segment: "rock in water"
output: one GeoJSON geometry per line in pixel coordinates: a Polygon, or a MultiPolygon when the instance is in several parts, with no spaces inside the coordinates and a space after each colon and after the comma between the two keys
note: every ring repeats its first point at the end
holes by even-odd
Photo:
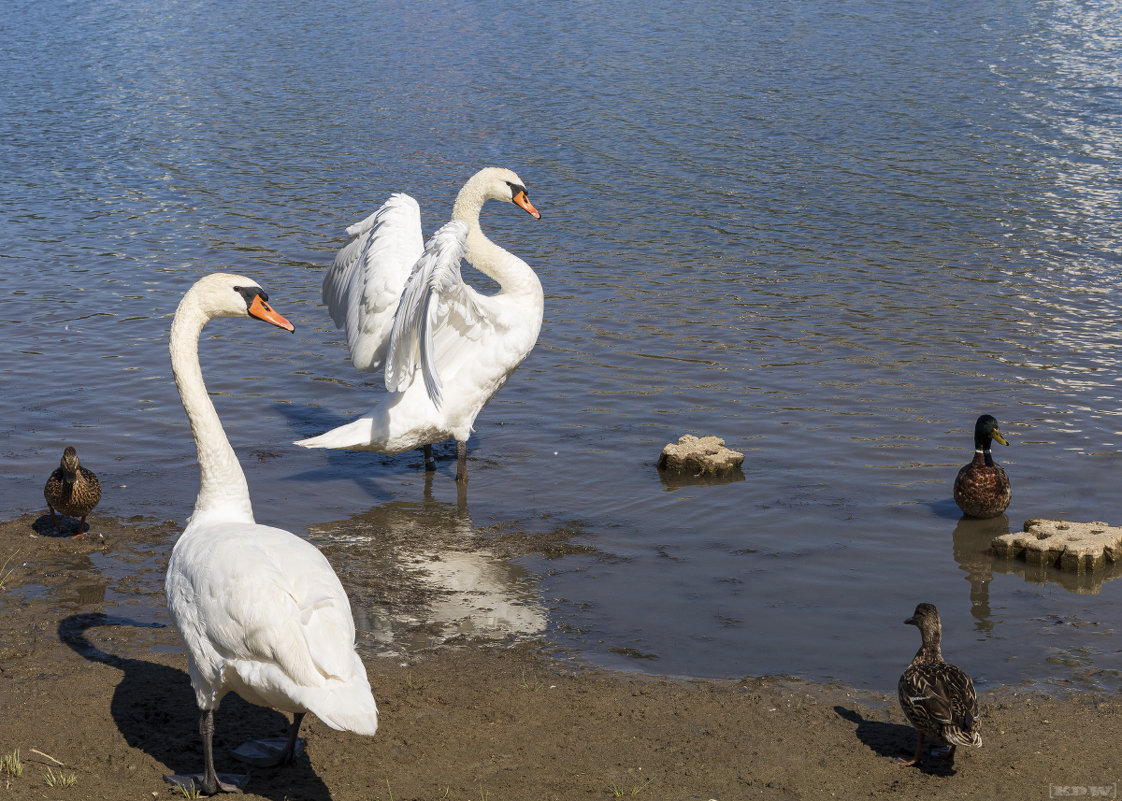
{"type": "Polygon", "coordinates": [[[1084,523],[1039,519],[1029,519],[1024,526],[1024,531],[1000,535],[993,539],[992,546],[998,555],[1009,558],[1020,557],[1030,564],[1049,565],[1068,571],[1083,572],[1101,569],[1108,562],[1122,561],[1122,528],[1099,522],[1084,523]]]}
{"type": "Polygon", "coordinates": [[[691,435],[683,435],[676,444],[670,443],[663,448],[658,461],[658,469],[701,475],[720,475],[740,468],[744,460],[744,454],[726,448],[723,439],[713,436],[698,437],[691,435]]]}

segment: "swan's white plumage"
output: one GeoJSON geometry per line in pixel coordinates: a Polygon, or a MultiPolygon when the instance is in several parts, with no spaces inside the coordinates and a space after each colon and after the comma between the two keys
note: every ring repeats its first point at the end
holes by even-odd
{"type": "Polygon", "coordinates": [[[377,727],[377,709],[364,667],[355,650],[355,628],[348,598],[332,568],[317,548],[287,531],[255,523],[244,476],[204,386],[196,347],[203,324],[217,316],[246,316],[246,301],[234,287],[258,287],[252,280],[224,273],[204,277],[183,298],[172,325],[171,347],[173,370],[196,442],[202,482],[195,509],[170,558],[165,585],[169,609],[187,647],[189,671],[200,709],[214,709],[224,694],[232,690],[252,702],[293,713],[311,711],[331,727],[372,735],[377,727]]]}
{"type": "Polygon", "coordinates": [[[190,673],[200,708],[215,708],[225,692],[234,691],[251,702],[290,712],[312,711],[331,727],[372,735],[376,728],[376,711],[363,665],[354,650],[354,624],[346,594],[332,569],[317,549],[286,531],[253,523],[217,523],[189,525],[175,547],[167,580],[169,607],[188,648],[190,673]]]}
{"type": "MultiPolygon", "coordinates": [[[[356,302],[356,295],[389,298],[391,280],[378,277],[379,295],[360,283],[357,270],[345,266],[355,257],[343,255],[363,237],[380,240],[383,226],[392,226],[394,239],[404,229],[404,204],[397,195],[359,225],[363,233],[341,251],[324,281],[324,298],[341,328],[339,309],[357,309],[361,322],[351,325],[351,317],[345,317],[353,362],[361,366],[355,354],[377,353],[384,357],[368,362],[377,366],[384,358],[387,395],[367,415],[323,434],[296,443],[305,447],[342,448],[394,453],[452,438],[466,443],[478,413],[533,348],[542,323],[544,297],[539,279],[525,262],[488,240],[479,227],[479,212],[488,198],[511,202],[518,189],[525,190],[519,177],[510,170],[487,168],[474,175],[459,192],[451,221],[430,238],[393,301],[395,313],[392,325],[385,327],[385,311],[370,312],[371,304],[356,302]],[[500,283],[499,293],[484,296],[465,283],[460,271],[461,258],[500,283]],[[360,332],[361,343],[351,339],[352,330],[360,332]]],[[[372,251],[363,280],[370,282],[382,268],[372,251]]],[[[400,263],[386,255],[385,271],[392,274],[400,263]]],[[[402,245],[391,250],[402,259],[406,250],[402,245]]]]}

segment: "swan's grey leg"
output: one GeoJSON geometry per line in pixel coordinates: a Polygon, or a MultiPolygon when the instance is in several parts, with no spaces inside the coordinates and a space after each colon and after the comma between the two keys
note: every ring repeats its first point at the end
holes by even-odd
{"type": "Polygon", "coordinates": [[[202,711],[199,727],[203,742],[204,760],[204,773],[201,778],[200,789],[205,795],[213,795],[219,792],[240,792],[240,788],[235,785],[226,783],[220,780],[215,770],[213,753],[214,714],[212,708],[202,711]]]}
{"type": "Polygon", "coordinates": [[[305,714],[304,712],[299,712],[294,714],[294,718],[291,725],[287,743],[280,757],[280,764],[291,765],[295,758],[298,731],[305,714]]]}
{"type": "Polygon", "coordinates": [[[457,466],[456,481],[464,483],[468,483],[467,468],[467,448],[466,441],[461,441],[457,440],[457,466]]]}
{"type": "Polygon", "coordinates": [[[221,774],[234,783],[223,781],[215,771],[213,755],[213,737],[214,729],[213,710],[203,710],[200,717],[199,730],[203,740],[204,762],[204,772],[200,775],[165,775],[165,779],[168,783],[185,791],[185,795],[201,793],[207,795],[212,795],[222,792],[240,792],[248,782],[249,775],[221,774]]]}
{"type": "Polygon", "coordinates": [[[437,470],[433,454],[432,445],[430,444],[423,445],[424,454],[425,470],[429,472],[437,470]]]}

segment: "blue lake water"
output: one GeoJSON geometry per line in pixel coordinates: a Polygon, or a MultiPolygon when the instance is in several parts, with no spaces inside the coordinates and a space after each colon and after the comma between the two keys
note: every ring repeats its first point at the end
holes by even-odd
{"type": "Polygon", "coordinates": [[[247,472],[258,520],[300,532],[387,507],[386,525],[410,526],[410,515],[472,527],[575,528],[600,554],[523,562],[533,572],[547,634],[595,663],[665,673],[720,677],[779,672],[890,689],[919,640],[902,621],[920,600],[936,603],[944,619],[944,652],[984,684],[1122,685],[1122,583],[1113,571],[1078,583],[986,555],[989,538],[1036,516],[1121,523],[1118,292],[1122,221],[1122,2],[1016,1],[1002,4],[869,2],[547,4],[528,8],[488,3],[14,3],[0,25],[0,514],[42,510],[42,482],[71,443],[107,488],[97,514],[185,520],[198,487],[193,446],[170,376],[165,335],[179,297],[201,274],[223,268],[253,276],[297,327],[295,336],[232,320],[212,323],[200,348],[208,385],[247,472]],[[443,460],[426,501],[420,456],[305,451],[289,444],[365,412],[382,390],[379,376],[356,373],[319,299],[322,277],[349,226],[399,190],[419,199],[427,233],[447,219],[458,186],[482,165],[510,166],[526,181],[542,222],[497,203],[485,208],[484,230],[537,269],[547,296],[539,345],[476,422],[466,518],[458,509],[452,462],[443,460]],[[955,471],[971,457],[973,420],[990,411],[1012,443],[995,454],[1014,482],[1007,518],[961,525],[950,491],[955,471]],[[747,455],[743,480],[717,485],[664,483],[654,465],[661,447],[684,433],[716,434],[747,455]]]}

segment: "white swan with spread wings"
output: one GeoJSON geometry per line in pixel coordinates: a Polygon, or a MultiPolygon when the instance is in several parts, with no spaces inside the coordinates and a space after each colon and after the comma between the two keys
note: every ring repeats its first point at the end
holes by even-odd
{"type": "Polygon", "coordinates": [[[338,254],[323,283],[323,298],[337,327],[345,330],[353,364],[360,370],[373,371],[384,367],[387,396],[365,416],[323,434],[296,442],[303,447],[366,450],[393,453],[424,446],[427,470],[433,468],[431,445],[451,438],[457,440],[457,481],[466,482],[466,445],[477,415],[534,347],[542,321],[545,301],[539,278],[524,261],[487,239],[479,225],[480,208],[490,199],[512,202],[540,220],[521,179],[511,170],[487,167],[472,177],[459,192],[450,221],[422,244],[419,206],[409,195],[395,194],[376,212],[347,230],[352,239],[338,254]],[[500,284],[495,295],[483,295],[464,282],[459,268],[462,258],[500,284]]]}

